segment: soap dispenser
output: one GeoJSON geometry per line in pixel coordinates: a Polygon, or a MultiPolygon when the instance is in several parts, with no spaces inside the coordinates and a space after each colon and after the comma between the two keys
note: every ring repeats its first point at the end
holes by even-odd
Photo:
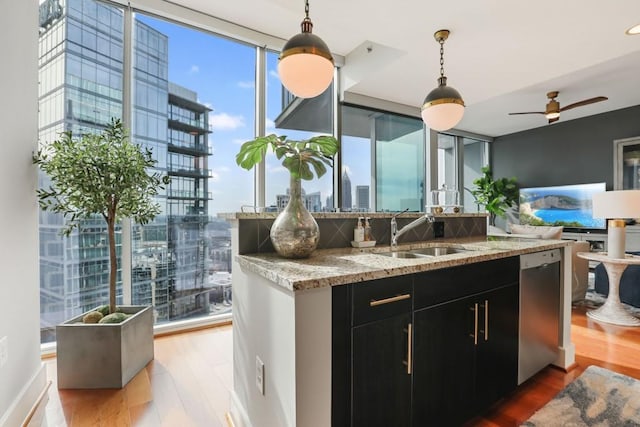
{"type": "Polygon", "coordinates": [[[370,221],[369,223],[370,218],[368,217],[365,218],[364,231],[364,241],[370,241],[374,240],[372,235],[371,230],[370,221]]]}
{"type": "Polygon", "coordinates": [[[354,239],[353,237],[354,242],[361,242],[365,240],[365,231],[363,225],[363,218],[361,217],[357,219],[357,224],[354,230],[354,239]]]}

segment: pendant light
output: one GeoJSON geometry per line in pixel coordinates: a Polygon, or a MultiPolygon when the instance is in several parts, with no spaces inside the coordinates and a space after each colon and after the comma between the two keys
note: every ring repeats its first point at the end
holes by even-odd
{"type": "Polygon", "coordinates": [[[447,130],[455,126],[463,117],[465,105],[459,92],[452,87],[446,85],[447,79],[444,74],[444,43],[450,34],[450,30],[439,30],[434,35],[435,39],[440,45],[440,76],[438,79],[438,87],[432,90],[425,98],[421,111],[421,116],[428,127],[437,131],[442,131],[447,130]]]}
{"type": "Polygon", "coordinates": [[[334,63],[330,50],[324,41],[312,33],[313,25],[309,17],[309,1],[305,0],[305,17],[301,24],[301,33],[294,36],[286,43],[279,57],[278,72],[282,84],[294,95],[301,98],[311,98],[319,95],[331,84],[334,72],[334,63]]]}

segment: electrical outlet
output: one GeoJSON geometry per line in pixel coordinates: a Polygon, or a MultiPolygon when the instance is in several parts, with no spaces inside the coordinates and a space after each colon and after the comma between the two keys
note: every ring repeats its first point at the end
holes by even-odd
{"type": "Polygon", "coordinates": [[[2,367],[7,363],[8,359],[8,338],[7,336],[0,338],[0,367],[2,367]]]}
{"type": "Polygon", "coordinates": [[[259,391],[260,394],[263,395],[265,394],[264,383],[264,364],[258,356],[256,356],[256,386],[259,391]]]}

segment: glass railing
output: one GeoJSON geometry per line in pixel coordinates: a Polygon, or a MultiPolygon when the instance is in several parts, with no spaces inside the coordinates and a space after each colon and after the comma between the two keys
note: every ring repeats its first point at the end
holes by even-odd
{"type": "Polygon", "coordinates": [[[202,168],[191,167],[182,165],[168,164],[167,167],[168,171],[173,172],[178,172],[187,173],[204,177],[211,177],[211,170],[202,168]]]}
{"type": "Polygon", "coordinates": [[[169,190],[167,193],[168,197],[173,198],[183,198],[200,199],[204,199],[211,200],[213,194],[210,192],[187,190],[169,190]]]}
{"type": "Polygon", "coordinates": [[[210,146],[203,144],[195,143],[191,143],[187,141],[176,140],[171,138],[168,142],[169,147],[178,147],[190,149],[198,152],[203,154],[212,155],[212,150],[210,146]]]}

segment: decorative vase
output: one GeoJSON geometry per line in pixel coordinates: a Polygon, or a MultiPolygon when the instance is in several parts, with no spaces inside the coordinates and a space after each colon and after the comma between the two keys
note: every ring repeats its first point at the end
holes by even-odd
{"type": "Polygon", "coordinates": [[[270,237],[273,245],[277,253],[282,256],[288,258],[304,258],[309,257],[316,248],[319,240],[319,228],[317,223],[313,217],[306,208],[302,199],[301,179],[291,176],[290,183],[289,200],[285,208],[276,218],[270,230],[270,237]]]}

